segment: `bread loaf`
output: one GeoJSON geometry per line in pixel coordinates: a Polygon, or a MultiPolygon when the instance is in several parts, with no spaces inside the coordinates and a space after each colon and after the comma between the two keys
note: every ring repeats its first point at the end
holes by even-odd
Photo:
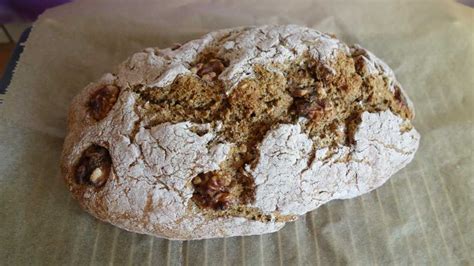
{"type": "Polygon", "coordinates": [[[417,149],[420,137],[411,124],[414,114],[413,106],[390,68],[373,54],[358,45],[349,46],[330,35],[300,25],[237,28],[220,30],[184,44],[165,49],[149,48],[135,54],[99,80],[89,85],[74,98],[69,113],[68,132],[64,145],[61,166],[63,175],[70,190],[82,207],[97,218],[127,230],[172,239],[195,239],[260,234],[277,231],[289,222],[331,200],[351,198],[368,192],[380,186],[391,176],[411,161],[417,149]]]}

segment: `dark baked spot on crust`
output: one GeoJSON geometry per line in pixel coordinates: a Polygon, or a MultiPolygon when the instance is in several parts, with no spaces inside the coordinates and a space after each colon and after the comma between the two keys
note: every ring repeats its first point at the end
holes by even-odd
{"type": "Polygon", "coordinates": [[[90,96],[88,104],[88,109],[91,116],[97,121],[101,120],[106,117],[109,112],[117,101],[120,90],[119,88],[113,85],[107,85],[98,89],[90,96]]]}
{"type": "Polygon", "coordinates": [[[413,119],[413,113],[409,110],[409,106],[408,105],[407,100],[403,94],[400,87],[397,84],[394,88],[394,98],[396,102],[398,105],[398,107],[401,111],[404,117],[408,118],[409,119],[413,119]]]}
{"type": "Polygon", "coordinates": [[[102,146],[96,145],[92,145],[83,152],[81,157],[75,167],[74,174],[74,179],[77,184],[85,185],[89,185],[93,186],[97,188],[102,187],[107,181],[110,175],[112,166],[112,161],[108,150],[102,146]]]}

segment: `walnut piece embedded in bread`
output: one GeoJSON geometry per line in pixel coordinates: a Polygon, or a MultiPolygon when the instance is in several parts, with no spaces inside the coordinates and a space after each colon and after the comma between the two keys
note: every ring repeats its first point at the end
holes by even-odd
{"type": "Polygon", "coordinates": [[[380,186],[392,175],[411,161],[417,149],[420,137],[411,124],[414,114],[413,106],[390,68],[371,53],[357,45],[349,46],[330,35],[296,25],[235,28],[216,31],[184,44],[165,49],[149,48],[133,55],[119,66],[117,73],[104,75],[100,80],[89,85],[74,98],[69,113],[68,134],[64,144],[61,165],[63,175],[71,192],[85,210],[100,219],[127,230],[172,239],[193,239],[260,234],[277,231],[289,222],[331,200],[350,198],[366,193],[380,186]]]}

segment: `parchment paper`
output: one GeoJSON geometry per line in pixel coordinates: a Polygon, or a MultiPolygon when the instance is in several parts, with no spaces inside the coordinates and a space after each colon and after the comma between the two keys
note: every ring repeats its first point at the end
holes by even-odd
{"type": "Polygon", "coordinates": [[[473,168],[474,10],[452,1],[341,1],[217,1],[178,0],[174,1],[101,1],[78,1],[46,12],[35,24],[0,111],[0,264],[11,265],[35,264],[52,265],[142,264],[237,265],[355,265],[408,264],[467,265],[474,262],[473,168]],[[355,199],[331,202],[288,225],[278,233],[258,236],[196,241],[169,241],[124,231],[98,221],[81,210],[76,202],[72,200],[59,174],[59,158],[66,126],[66,111],[72,97],[88,83],[98,78],[132,53],[150,46],[163,47],[195,38],[209,31],[227,27],[267,23],[297,23],[335,34],[348,43],[359,43],[386,61],[393,69],[415,104],[417,116],[414,123],[422,136],[421,146],[413,162],[378,190],[355,199]]]}

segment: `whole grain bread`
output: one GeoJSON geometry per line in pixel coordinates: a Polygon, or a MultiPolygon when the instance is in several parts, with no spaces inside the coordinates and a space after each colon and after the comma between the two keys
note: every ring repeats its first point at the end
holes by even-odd
{"type": "Polygon", "coordinates": [[[417,149],[420,137],[410,122],[414,117],[413,106],[389,66],[359,45],[348,46],[331,35],[295,25],[224,29],[210,33],[197,40],[165,49],[148,48],[131,56],[112,73],[105,74],[100,80],[89,85],[74,98],[69,113],[68,132],[64,145],[61,166],[63,175],[72,194],[86,210],[97,218],[127,230],[172,239],[195,239],[267,233],[277,231],[289,222],[331,200],[356,197],[380,186],[392,175],[411,161],[417,149]]]}

